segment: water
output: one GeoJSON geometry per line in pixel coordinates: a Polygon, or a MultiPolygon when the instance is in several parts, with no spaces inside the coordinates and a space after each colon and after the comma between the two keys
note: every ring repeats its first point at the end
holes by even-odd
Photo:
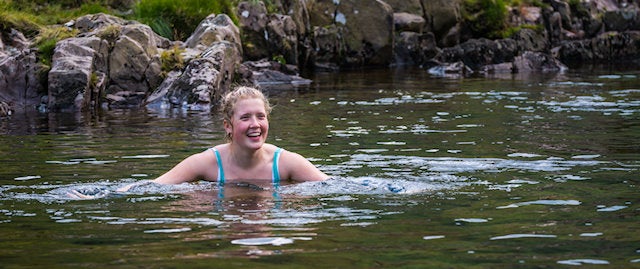
{"type": "Polygon", "coordinates": [[[435,78],[419,69],[314,74],[312,85],[269,91],[274,110],[271,119],[270,142],[308,157],[334,179],[328,181],[287,185],[271,190],[248,185],[226,185],[223,196],[215,184],[201,182],[162,187],[148,182],[184,158],[225,140],[217,114],[179,110],[163,111],[119,110],[85,114],[20,115],[0,120],[0,254],[1,267],[86,267],[339,268],[480,268],[585,267],[640,268],[640,218],[638,176],[640,165],[640,72],[625,70],[573,70],[564,74],[473,78],[435,78]],[[123,194],[115,190],[134,182],[141,183],[123,194]]]}

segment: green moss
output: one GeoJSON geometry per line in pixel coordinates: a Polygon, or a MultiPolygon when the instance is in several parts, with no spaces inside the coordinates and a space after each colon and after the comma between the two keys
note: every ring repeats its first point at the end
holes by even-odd
{"type": "Polygon", "coordinates": [[[115,43],[116,39],[119,37],[122,30],[122,26],[121,25],[113,24],[114,25],[109,25],[105,27],[99,32],[95,35],[98,37],[102,39],[106,40],[111,44],[115,43]]]}
{"type": "Polygon", "coordinates": [[[465,24],[474,37],[500,38],[505,34],[503,33],[507,28],[507,8],[505,2],[502,0],[464,0],[462,12],[465,24]]]}
{"type": "Polygon", "coordinates": [[[161,54],[161,58],[162,68],[163,73],[169,72],[173,70],[178,70],[183,69],[185,65],[184,60],[182,56],[183,49],[176,45],[172,49],[163,51],[161,54]]]}
{"type": "Polygon", "coordinates": [[[277,62],[281,64],[286,64],[286,60],[283,55],[274,55],[272,58],[272,60],[277,62]]]}
{"type": "Polygon", "coordinates": [[[77,30],[70,30],[69,28],[61,26],[53,26],[51,27],[43,27],[42,30],[35,40],[35,45],[38,49],[41,63],[47,66],[50,66],[55,47],[57,43],[61,40],[77,35],[77,30]]]}

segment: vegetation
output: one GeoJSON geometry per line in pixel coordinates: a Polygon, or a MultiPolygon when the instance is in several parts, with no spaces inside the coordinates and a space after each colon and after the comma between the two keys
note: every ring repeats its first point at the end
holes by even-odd
{"type": "Polygon", "coordinates": [[[229,15],[233,20],[237,21],[233,8],[240,0],[141,0],[137,1],[133,0],[0,0],[0,30],[14,28],[24,33],[30,38],[36,37],[43,29],[54,25],[63,24],[83,15],[99,13],[111,14],[125,19],[138,21],[150,25],[156,33],[172,40],[183,40],[188,37],[199,23],[210,14],[217,14],[224,13],[229,15]]]}
{"type": "Polygon", "coordinates": [[[100,32],[96,33],[96,36],[100,38],[109,42],[109,44],[113,45],[118,37],[119,37],[122,30],[122,26],[120,25],[115,24],[113,25],[109,25],[103,28],[100,32]]]}
{"type": "Polygon", "coordinates": [[[506,29],[508,28],[507,23],[508,13],[506,3],[502,0],[465,0],[463,3],[462,15],[466,25],[473,37],[485,37],[493,39],[498,38],[502,38],[506,29]]]}
{"type": "Polygon", "coordinates": [[[55,47],[58,41],[77,35],[77,30],[72,30],[66,27],[60,26],[54,26],[50,27],[45,27],[41,28],[40,34],[35,38],[35,44],[38,48],[40,56],[40,62],[47,66],[50,66],[55,47]]]}
{"type": "MultiPolygon", "coordinates": [[[[39,50],[39,57],[42,63],[49,67],[56,43],[61,40],[78,34],[62,25],[81,16],[89,14],[104,13],[147,24],[158,34],[173,40],[185,40],[207,15],[224,13],[229,15],[233,20],[237,21],[232,8],[240,0],[184,0],[180,1],[172,0],[0,0],[0,32],[6,33],[10,29],[15,29],[25,34],[27,38],[33,39],[39,50]]],[[[117,38],[120,28],[108,27],[97,35],[111,42],[117,38]]],[[[180,64],[175,61],[171,64],[180,64]]]]}
{"type": "Polygon", "coordinates": [[[184,60],[182,56],[184,49],[180,49],[179,46],[174,46],[173,48],[168,50],[162,51],[161,56],[161,61],[162,65],[161,70],[162,68],[163,73],[167,73],[173,70],[178,70],[183,69],[185,65],[184,60]]]}
{"type": "Polygon", "coordinates": [[[200,22],[209,15],[213,13],[215,14],[224,13],[228,15],[235,21],[236,21],[232,7],[233,5],[231,1],[210,0],[184,0],[180,1],[172,0],[140,0],[133,8],[133,17],[137,20],[150,26],[156,33],[167,38],[175,40],[185,40],[195,29],[200,22]]]}

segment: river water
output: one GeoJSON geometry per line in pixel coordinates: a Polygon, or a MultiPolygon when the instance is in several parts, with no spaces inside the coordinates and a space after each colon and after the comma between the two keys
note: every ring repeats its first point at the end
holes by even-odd
{"type": "Polygon", "coordinates": [[[269,90],[270,100],[275,106],[270,119],[270,142],[305,156],[334,179],[320,183],[305,183],[264,190],[250,186],[226,186],[223,194],[214,183],[200,182],[164,187],[144,182],[159,175],[187,156],[223,142],[221,122],[216,112],[114,110],[85,114],[16,115],[0,120],[0,268],[46,267],[89,267],[328,268],[542,268],[583,267],[640,268],[640,178],[640,70],[576,69],[561,74],[509,75],[474,78],[435,76],[418,69],[403,69],[311,74],[312,84],[269,90]],[[117,188],[135,182],[143,183],[124,193],[115,192],[117,188]]]}

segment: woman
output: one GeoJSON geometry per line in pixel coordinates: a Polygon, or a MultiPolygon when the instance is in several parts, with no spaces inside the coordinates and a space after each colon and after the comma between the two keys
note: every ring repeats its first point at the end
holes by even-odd
{"type": "Polygon", "coordinates": [[[222,100],[221,109],[227,142],[188,157],[164,174],[154,180],[154,182],[164,184],[175,184],[197,180],[217,181],[221,184],[228,182],[238,183],[243,182],[261,186],[273,183],[278,183],[282,180],[297,181],[316,181],[328,179],[328,176],[299,154],[284,150],[266,142],[269,128],[268,116],[271,110],[270,104],[261,91],[250,87],[243,86],[235,89],[226,94],[222,100]]]}

